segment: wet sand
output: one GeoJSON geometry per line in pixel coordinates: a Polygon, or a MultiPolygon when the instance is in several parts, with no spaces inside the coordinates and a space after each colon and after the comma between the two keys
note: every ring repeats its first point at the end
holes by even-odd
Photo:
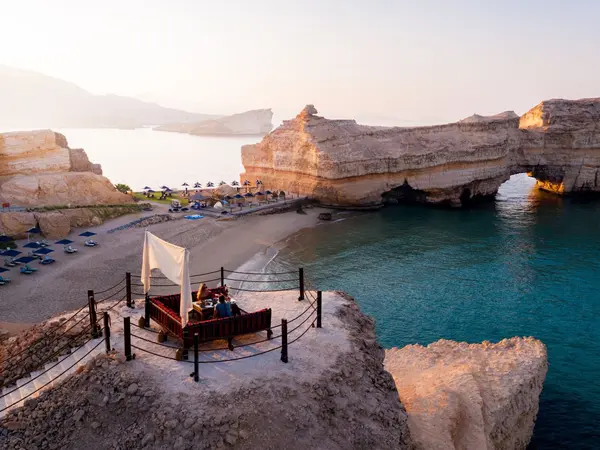
{"type": "MultiPolygon", "coordinates": [[[[21,275],[16,267],[2,275],[12,279],[12,283],[0,287],[0,331],[7,331],[7,324],[21,327],[42,321],[61,312],[78,308],[86,304],[88,289],[99,292],[123,280],[127,271],[136,274],[140,274],[144,228],[127,229],[108,234],[109,230],[134,220],[142,215],[132,215],[109,221],[90,230],[99,234],[94,237],[100,244],[97,248],[83,247],[84,238],[77,236],[83,229],[78,229],[68,238],[76,242],[72,245],[79,249],[78,253],[70,255],[63,252],[62,246],[51,245],[55,251],[51,255],[57,262],[45,267],[33,261],[32,266],[40,269],[32,275],[21,275]]],[[[317,208],[306,209],[306,214],[291,212],[262,216],[250,216],[228,221],[221,221],[208,217],[194,221],[183,219],[152,225],[147,230],[174,244],[190,249],[190,274],[214,271],[222,267],[235,269],[261,252],[265,252],[302,228],[315,226],[318,221],[318,214],[327,210],[317,208]]],[[[19,241],[19,250],[26,252],[22,247],[27,241],[19,241]]],[[[120,298],[124,293],[119,293],[115,298],[120,298]]],[[[153,214],[162,212],[156,209],[153,214]]]]}

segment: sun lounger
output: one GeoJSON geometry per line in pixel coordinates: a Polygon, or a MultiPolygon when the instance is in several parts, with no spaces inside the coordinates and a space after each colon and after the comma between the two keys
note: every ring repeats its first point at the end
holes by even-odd
{"type": "Polygon", "coordinates": [[[28,256],[38,259],[42,259],[42,256],[33,252],[29,252],[28,255],[28,256]]]}
{"type": "Polygon", "coordinates": [[[4,265],[8,267],[15,267],[17,264],[13,262],[9,259],[5,259],[4,261],[4,265]]]}
{"type": "Polygon", "coordinates": [[[69,245],[69,246],[64,247],[64,252],[70,254],[76,253],[78,250],[69,245]]]}
{"type": "Polygon", "coordinates": [[[24,267],[20,267],[20,273],[25,274],[30,274],[34,273],[33,271],[25,269],[27,268],[23,266],[24,267]]]}
{"type": "Polygon", "coordinates": [[[88,247],[94,247],[98,245],[98,243],[91,239],[84,242],[84,245],[88,247]]]}
{"type": "Polygon", "coordinates": [[[46,240],[42,240],[40,241],[36,241],[36,243],[42,247],[46,247],[50,245],[46,240]]]}
{"type": "Polygon", "coordinates": [[[0,283],[6,284],[10,282],[11,280],[7,278],[5,278],[1,276],[0,277],[0,283]]]}
{"type": "Polygon", "coordinates": [[[51,258],[45,258],[40,261],[40,264],[47,265],[51,264],[55,262],[55,260],[51,258]]]}
{"type": "Polygon", "coordinates": [[[30,264],[27,264],[23,267],[27,270],[32,272],[36,272],[38,270],[37,268],[33,268],[28,265],[30,264]]]}

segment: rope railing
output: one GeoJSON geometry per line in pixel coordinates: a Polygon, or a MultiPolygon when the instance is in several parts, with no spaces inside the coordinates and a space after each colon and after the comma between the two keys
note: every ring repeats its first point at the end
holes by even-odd
{"type": "Polygon", "coordinates": [[[226,278],[227,281],[234,281],[248,283],[277,283],[294,282],[298,282],[300,278],[281,280],[254,280],[246,279],[248,280],[238,279],[226,278]]]}
{"type": "Polygon", "coordinates": [[[235,271],[227,269],[223,270],[230,273],[242,274],[247,275],[283,275],[298,274],[297,269],[296,271],[276,272],[249,272],[235,271]]]}
{"type": "Polygon", "coordinates": [[[128,286],[123,286],[120,290],[112,294],[111,294],[104,298],[99,300],[95,300],[96,304],[103,302],[110,299],[124,291],[127,287],[128,286]]]}
{"type": "MultiPolygon", "coordinates": [[[[80,323],[84,320],[88,318],[88,316],[84,316],[80,319],[69,328],[65,330],[59,336],[54,336],[52,340],[45,344],[51,344],[55,342],[80,323]]],[[[13,369],[31,357],[35,353],[30,353],[22,358],[14,364],[4,369],[6,372],[13,369]]],[[[88,331],[91,326],[92,325],[88,325],[82,329],[82,332],[88,331]]],[[[67,344],[71,342],[70,340],[67,344]]],[[[29,349],[33,347],[28,347],[29,349]]]]}
{"type": "MultiPolygon", "coordinates": [[[[90,349],[87,353],[74,363],[58,375],[39,388],[17,401],[7,406],[0,410],[2,412],[7,410],[18,404],[31,396],[37,392],[43,389],[50,384],[54,382],[59,378],[70,370],[85,358],[101,344],[105,339],[101,339],[92,349],[90,349]]],[[[53,369],[58,363],[52,367],[53,369]]],[[[88,341],[87,340],[86,345],[88,341]]]]}
{"type": "MultiPolygon", "coordinates": [[[[67,345],[71,344],[72,341],[69,341],[66,345],[62,347],[47,358],[43,361],[37,366],[30,371],[33,372],[41,367],[59,355],[65,349],[67,345]]],[[[37,379],[44,374],[51,370],[63,361],[59,357],[59,360],[51,367],[43,371],[35,377],[31,379],[24,384],[28,384],[37,379]]],[[[19,386],[14,389],[0,396],[1,399],[7,396],[20,389],[23,386],[19,386]]],[[[72,354],[80,349],[85,345],[93,339],[88,339],[76,349],[69,354],[72,354]]],[[[87,327],[90,328],[91,324],[87,327]]]]}
{"type": "MultiPolygon", "coordinates": [[[[56,330],[51,331],[53,332],[42,334],[36,341],[31,344],[26,348],[17,353],[11,355],[3,360],[2,359],[2,363],[9,361],[22,354],[34,347],[48,336],[53,334],[56,330]]],[[[85,305],[63,322],[64,324],[72,319],[84,309],[88,306],[85,305]]]]}
{"type": "Polygon", "coordinates": [[[107,289],[100,291],[95,291],[95,294],[98,295],[105,293],[113,289],[118,286],[122,283],[126,281],[127,280],[123,279],[118,282],[118,283],[111,287],[107,289]]]}

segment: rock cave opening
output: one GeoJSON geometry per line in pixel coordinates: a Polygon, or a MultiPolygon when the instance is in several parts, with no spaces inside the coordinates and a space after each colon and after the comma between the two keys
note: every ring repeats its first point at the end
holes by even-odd
{"type": "Polygon", "coordinates": [[[425,191],[412,188],[408,183],[406,179],[403,184],[393,189],[382,194],[382,202],[386,205],[391,205],[401,203],[415,204],[420,203],[425,203],[427,195],[425,191]]]}

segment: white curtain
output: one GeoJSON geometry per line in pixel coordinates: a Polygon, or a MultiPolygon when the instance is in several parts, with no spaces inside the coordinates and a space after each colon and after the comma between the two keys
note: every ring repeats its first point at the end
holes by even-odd
{"type": "Polygon", "coordinates": [[[192,307],[192,293],[189,275],[189,251],[185,248],[176,246],[161,239],[146,230],[145,235],[141,276],[145,295],[150,289],[150,284],[151,270],[157,268],[171,281],[181,286],[180,295],[180,309],[179,313],[182,320],[182,326],[186,326],[188,319],[188,314],[192,307]]]}

